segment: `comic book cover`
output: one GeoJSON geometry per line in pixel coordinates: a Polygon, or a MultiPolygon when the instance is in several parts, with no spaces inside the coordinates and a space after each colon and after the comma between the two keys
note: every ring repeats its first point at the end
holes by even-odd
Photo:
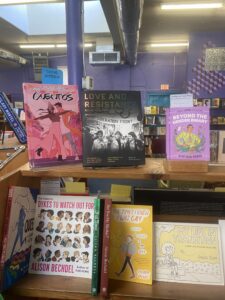
{"type": "Polygon", "coordinates": [[[209,107],[192,107],[190,108],[173,108],[167,109],[166,115],[166,119],[167,133],[166,135],[167,159],[174,160],[194,160],[209,161],[210,157],[210,149],[209,126],[209,107]]]}
{"type": "Polygon", "coordinates": [[[137,205],[113,204],[112,208],[110,228],[110,248],[109,271],[109,278],[140,283],[152,284],[152,207],[150,206],[137,205]]]}
{"type": "Polygon", "coordinates": [[[29,273],[40,274],[69,276],[76,277],[91,278],[92,272],[93,235],[94,201],[95,197],[89,196],[69,196],[47,195],[39,195],[37,199],[33,238],[29,268],[29,273]]]}
{"type": "Polygon", "coordinates": [[[161,281],[198,284],[224,285],[223,265],[219,224],[207,224],[160,222],[156,222],[154,225],[155,249],[155,280],[161,281]]]}
{"type": "Polygon", "coordinates": [[[24,103],[26,122],[29,162],[32,167],[43,167],[75,162],[81,160],[82,156],[82,132],[81,117],[79,107],[79,103],[78,90],[76,86],[51,84],[43,84],[23,83],[24,103]]]}
{"type": "Polygon", "coordinates": [[[26,187],[11,186],[9,190],[8,199],[4,218],[3,235],[0,265],[1,272],[0,276],[1,290],[4,290],[8,288],[28,272],[30,254],[32,239],[34,218],[35,214],[35,203],[37,194],[37,190],[26,187]]]}
{"type": "Polygon", "coordinates": [[[83,94],[82,108],[83,124],[83,165],[91,167],[118,166],[128,166],[144,164],[145,160],[145,155],[143,129],[143,117],[142,113],[140,92],[134,91],[90,91],[83,94]]]}

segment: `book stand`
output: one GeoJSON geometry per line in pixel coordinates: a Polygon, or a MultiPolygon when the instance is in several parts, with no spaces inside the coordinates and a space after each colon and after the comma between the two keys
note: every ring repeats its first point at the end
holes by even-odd
{"type": "Polygon", "coordinates": [[[195,173],[203,173],[208,172],[208,162],[206,161],[193,161],[175,160],[167,160],[165,161],[166,165],[166,169],[170,172],[195,173]]]}

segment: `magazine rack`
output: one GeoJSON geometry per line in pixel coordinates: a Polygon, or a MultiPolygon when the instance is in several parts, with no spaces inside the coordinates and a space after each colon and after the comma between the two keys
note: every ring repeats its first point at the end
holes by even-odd
{"type": "MultiPolygon", "coordinates": [[[[106,169],[84,169],[81,164],[72,166],[56,167],[49,169],[31,170],[27,164],[11,173],[6,177],[0,180],[1,205],[0,206],[0,244],[2,241],[2,228],[4,221],[3,217],[8,195],[8,186],[13,185],[39,187],[41,178],[44,177],[50,177],[69,176],[83,178],[110,178],[133,179],[137,180],[142,179],[188,180],[195,181],[221,182],[225,181],[225,174],[224,167],[209,166],[208,172],[196,173],[192,172],[188,173],[163,171],[163,160],[157,160],[147,159],[145,166],[134,168],[106,169]],[[155,169],[151,167],[154,165],[155,169]]],[[[130,300],[139,299],[158,299],[197,300],[201,299],[208,300],[212,299],[221,300],[225,298],[225,286],[220,286],[172,283],[160,282],[153,282],[153,286],[114,280],[110,280],[109,285],[109,299],[117,300],[126,298],[130,300]]],[[[90,295],[90,289],[91,283],[89,279],[74,278],[59,276],[37,275],[27,275],[4,294],[5,300],[20,299],[44,298],[53,299],[102,299],[100,296],[94,297],[90,295]]],[[[174,221],[210,223],[217,223],[218,217],[212,216],[187,216],[181,215],[177,216],[173,215],[154,215],[154,221],[174,221]]]]}

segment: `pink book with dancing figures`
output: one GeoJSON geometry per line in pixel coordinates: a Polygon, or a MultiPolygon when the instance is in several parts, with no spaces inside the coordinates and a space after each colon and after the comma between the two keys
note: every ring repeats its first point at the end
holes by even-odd
{"type": "Polygon", "coordinates": [[[79,105],[79,100],[78,87],[71,85],[43,84],[23,83],[24,103],[24,108],[25,112],[29,160],[31,167],[45,167],[64,164],[79,161],[82,159],[82,132],[81,117],[79,105]]]}

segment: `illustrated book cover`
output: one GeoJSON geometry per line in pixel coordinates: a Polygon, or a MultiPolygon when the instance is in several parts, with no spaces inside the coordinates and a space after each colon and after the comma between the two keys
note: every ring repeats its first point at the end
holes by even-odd
{"type": "Polygon", "coordinates": [[[44,167],[69,163],[73,163],[82,159],[82,131],[81,116],[79,106],[79,101],[78,90],[76,86],[69,85],[43,84],[23,83],[24,103],[28,145],[28,154],[31,167],[44,167]]]}
{"type": "Polygon", "coordinates": [[[225,163],[225,130],[219,130],[218,145],[218,162],[221,163],[225,163]]]}
{"type": "Polygon", "coordinates": [[[140,92],[134,91],[90,91],[83,94],[82,106],[83,128],[83,166],[88,167],[120,166],[139,165],[144,164],[145,160],[144,147],[143,124],[143,117],[142,113],[140,92]]]}
{"type": "Polygon", "coordinates": [[[152,284],[152,206],[117,204],[113,204],[112,207],[110,229],[110,248],[109,271],[109,278],[147,284],[152,284]]]}
{"type": "Polygon", "coordinates": [[[190,283],[195,284],[224,285],[223,265],[221,245],[220,232],[218,224],[207,224],[160,222],[154,223],[155,252],[155,280],[169,282],[190,283]]]}
{"type": "Polygon", "coordinates": [[[166,151],[167,159],[172,160],[190,160],[209,161],[210,157],[210,148],[209,125],[209,107],[192,107],[190,108],[173,108],[167,109],[166,114],[166,151]]]}
{"type": "Polygon", "coordinates": [[[5,213],[5,219],[3,228],[2,247],[1,251],[0,270],[1,268],[0,278],[1,290],[5,290],[15,283],[19,279],[25,275],[28,271],[29,261],[31,248],[35,210],[35,203],[38,191],[27,187],[11,186],[9,190],[5,213]]]}
{"type": "Polygon", "coordinates": [[[93,235],[94,200],[97,197],[87,196],[69,196],[47,195],[39,195],[37,199],[33,238],[29,268],[29,273],[53,275],[60,275],[76,277],[91,278],[92,272],[93,235]]]}

